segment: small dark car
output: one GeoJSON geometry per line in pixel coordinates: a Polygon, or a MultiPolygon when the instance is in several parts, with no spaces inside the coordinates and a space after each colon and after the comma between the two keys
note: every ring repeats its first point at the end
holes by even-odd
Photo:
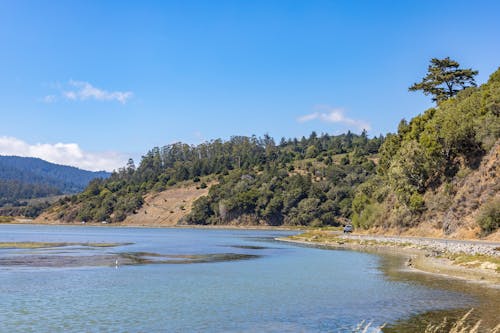
{"type": "Polygon", "coordinates": [[[352,225],[346,225],[343,230],[344,233],[350,233],[354,230],[353,229],[352,225]]]}

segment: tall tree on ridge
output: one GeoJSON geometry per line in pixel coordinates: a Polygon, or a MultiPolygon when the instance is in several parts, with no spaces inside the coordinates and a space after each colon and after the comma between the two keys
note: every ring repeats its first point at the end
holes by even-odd
{"type": "Polygon", "coordinates": [[[409,91],[413,91],[422,90],[425,95],[433,95],[432,101],[438,104],[443,101],[455,96],[459,91],[471,86],[476,86],[474,77],[479,72],[471,69],[461,69],[459,63],[447,57],[443,59],[432,58],[429,65],[427,75],[418,83],[414,83],[409,89],[409,91]]]}

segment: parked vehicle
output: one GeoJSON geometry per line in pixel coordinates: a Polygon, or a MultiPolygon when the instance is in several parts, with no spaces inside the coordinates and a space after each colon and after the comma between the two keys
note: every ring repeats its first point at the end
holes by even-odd
{"type": "Polygon", "coordinates": [[[343,232],[346,233],[350,233],[354,230],[353,229],[352,225],[348,225],[344,226],[343,232]]]}

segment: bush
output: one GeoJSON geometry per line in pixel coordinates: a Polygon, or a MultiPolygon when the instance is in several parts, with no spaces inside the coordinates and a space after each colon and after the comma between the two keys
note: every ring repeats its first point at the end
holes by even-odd
{"type": "Polygon", "coordinates": [[[477,222],[481,228],[482,232],[486,235],[491,233],[497,230],[500,226],[500,198],[495,198],[489,202],[484,205],[483,206],[480,211],[477,218],[477,222]]]}
{"type": "Polygon", "coordinates": [[[379,220],[383,212],[381,204],[375,203],[367,204],[364,208],[360,213],[354,213],[352,217],[352,223],[355,227],[360,228],[367,229],[373,226],[375,221],[379,220]]]}
{"type": "Polygon", "coordinates": [[[421,213],[425,208],[424,201],[423,197],[419,194],[417,193],[415,193],[411,195],[409,202],[409,208],[412,213],[421,213]]]}

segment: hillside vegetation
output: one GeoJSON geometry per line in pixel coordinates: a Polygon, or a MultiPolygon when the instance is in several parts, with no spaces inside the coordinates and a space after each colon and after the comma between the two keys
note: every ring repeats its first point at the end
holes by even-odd
{"type": "Polygon", "coordinates": [[[337,136],[323,135],[319,136],[314,132],[307,138],[282,140],[278,145],[267,135],[262,138],[236,136],[227,141],[216,140],[195,146],[179,143],[153,149],[144,156],[139,166],[135,167],[133,161],[106,180],[94,180],[82,193],[62,200],[50,210],[61,221],[99,221],[120,222],[138,211],[144,205],[144,197],[149,193],[158,193],[186,181],[196,183],[200,189],[207,188],[207,175],[219,183],[210,187],[209,195],[195,201],[191,213],[181,220],[186,224],[217,224],[240,223],[278,225],[340,224],[339,218],[348,218],[351,212],[351,203],[356,186],[366,180],[375,170],[375,163],[367,157],[377,153],[384,137],[369,139],[365,131],[360,135],[349,133],[337,136]]]}
{"type": "MultiPolygon", "coordinates": [[[[60,221],[101,221],[116,222],[138,220],[149,211],[143,204],[150,205],[152,198],[162,198],[154,202],[157,222],[173,212],[162,207],[161,200],[169,200],[166,192],[175,187],[193,186],[198,190],[209,188],[207,195],[191,195],[183,213],[175,216],[181,225],[240,225],[335,226],[351,222],[358,228],[391,232],[423,230],[425,235],[454,235],[458,237],[473,237],[495,233],[500,223],[499,171],[500,135],[500,70],[493,73],[486,84],[476,88],[472,78],[476,71],[458,69],[458,64],[447,58],[435,63],[456,74],[456,84],[462,88],[433,88],[432,84],[442,84],[443,80],[431,81],[427,75],[424,88],[432,94],[438,94],[437,105],[408,121],[401,120],[396,134],[370,138],[365,131],[359,135],[348,133],[335,136],[313,133],[306,139],[282,139],[278,145],[268,134],[261,138],[236,136],[227,141],[216,140],[195,146],[179,143],[153,149],[146,154],[137,169],[132,160],[108,179],[95,180],[80,194],[61,200],[49,209],[50,214],[60,221]],[[462,81],[461,74],[468,78],[467,85],[462,81]]],[[[419,83],[410,88],[418,91],[423,84],[419,83]]],[[[447,74],[437,79],[449,78],[447,74]]]]}
{"type": "Polygon", "coordinates": [[[500,222],[499,173],[500,101],[500,69],[490,76],[490,80],[479,88],[471,87],[461,91],[454,97],[439,103],[438,107],[432,108],[408,122],[403,120],[399,125],[397,134],[389,134],[380,150],[380,158],[376,175],[358,188],[352,207],[353,213],[352,220],[356,226],[364,228],[380,227],[384,229],[392,228],[407,229],[426,223],[432,228],[440,230],[445,234],[453,234],[466,225],[472,230],[480,228],[483,235],[497,230],[500,222]]]}

